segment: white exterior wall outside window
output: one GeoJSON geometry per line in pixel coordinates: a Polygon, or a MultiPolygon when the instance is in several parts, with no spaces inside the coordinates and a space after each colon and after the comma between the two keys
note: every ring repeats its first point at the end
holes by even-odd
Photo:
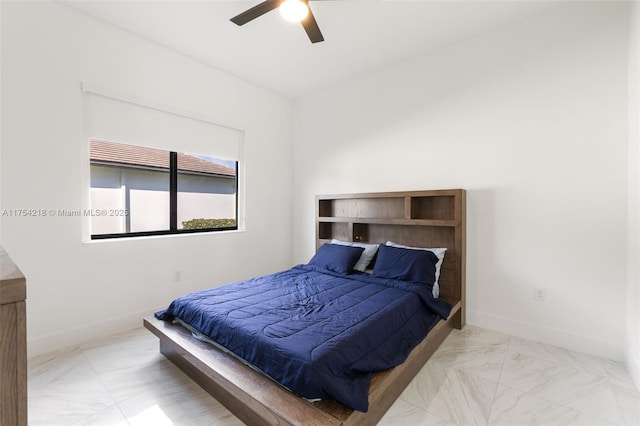
{"type": "Polygon", "coordinates": [[[235,180],[226,178],[196,176],[182,173],[178,173],[178,229],[182,229],[184,221],[201,218],[208,219],[228,219],[235,218],[236,208],[235,194],[236,190],[235,185],[235,180]]]}

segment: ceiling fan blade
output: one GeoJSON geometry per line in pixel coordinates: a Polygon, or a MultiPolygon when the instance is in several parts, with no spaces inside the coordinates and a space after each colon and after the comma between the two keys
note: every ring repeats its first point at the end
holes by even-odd
{"type": "Polygon", "coordinates": [[[231,21],[239,26],[243,25],[255,19],[280,6],[283,0],[267,0],[249,9],[230,19],[231,21]]]}
{"type": "Polygon", "coordinates": [[[322,34],[310,8],[309,9],[309,13],[301,22],[311,42],[315,43],[324,41],[324,38],[322,34]]]}

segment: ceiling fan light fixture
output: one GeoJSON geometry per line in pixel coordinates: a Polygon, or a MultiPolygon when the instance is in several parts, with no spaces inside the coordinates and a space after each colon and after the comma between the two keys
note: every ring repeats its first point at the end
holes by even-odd
{"type": "Polygon", "coordinates": [[[299,0],[286,0],[282,2],[279,8],[280,13],[282,17],[286,20],[293,22],[299,22],[303,20],[309,13],[309,9],[307,4],[299,0]]]}

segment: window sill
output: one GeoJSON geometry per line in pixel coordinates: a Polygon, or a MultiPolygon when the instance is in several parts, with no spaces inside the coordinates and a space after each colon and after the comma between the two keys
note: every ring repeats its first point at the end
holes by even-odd
{"type": "Polygon", "coordinates": [[[212,231],[206,232],[181,233],[157,235],[141,236],[127,236],[111,238],[93,239],[90,236],[83,239],[83,243],[87,244],[115,242],[129,241],[127,242],[135,241],[154,240],[172,238],[187,238],[208,236],[215,235],[223,235],[240,233],[244,233],[245,229],[239,229],[235,230],[212,231]]]}

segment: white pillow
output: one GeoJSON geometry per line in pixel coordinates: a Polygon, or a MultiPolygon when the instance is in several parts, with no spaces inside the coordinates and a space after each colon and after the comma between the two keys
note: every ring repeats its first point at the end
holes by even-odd
{"type": "Polygon", "coordinates": [[[435,298],[439,298],[439,287],[438,280],[440,275],[440,271],[447,248],[424,248],[407,246],[398,244],[391,241],[387,241],[385,245],[400,248],[410,249],[417,250],[424,250],[433,252],[437,256],[438,260],[435,267],[435,280],[432,293],[435,298]]]}
{"type": "Polygon", "coordinates": [[[367,267],[377,252],[379,245],[377,244],[371,244],[352,242],[343,241],[335,239],[331,239],[331,244],[336,244],[340,245],[360,247],[365,248],[361,256],[356,264],[353,269],[361,272],[365,272],[367,267]]]}

